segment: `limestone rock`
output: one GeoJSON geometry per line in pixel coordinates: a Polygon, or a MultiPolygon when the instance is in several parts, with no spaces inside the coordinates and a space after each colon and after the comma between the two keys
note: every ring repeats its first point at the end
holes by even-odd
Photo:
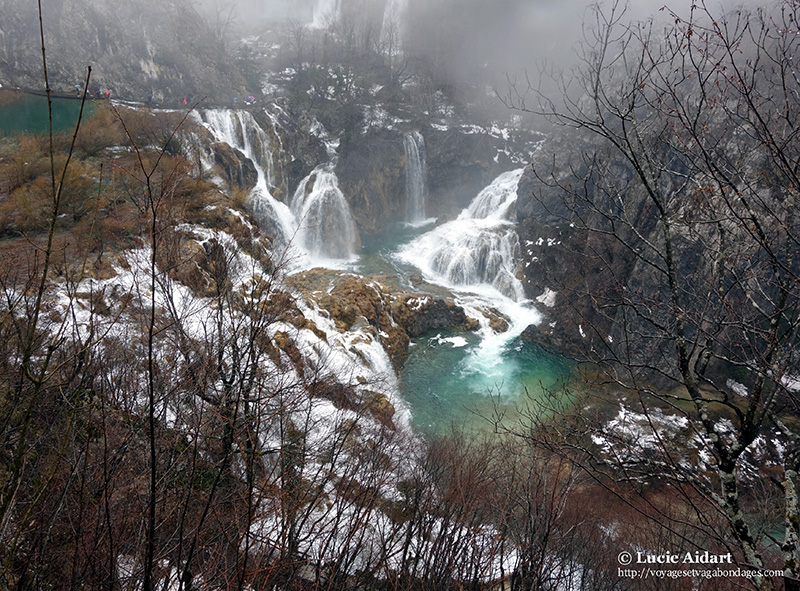
{"type": "Polygon", "coordinates": [[[282,351],[286,354],[297,372],[301,375],[304,373],[305,368],[302,354],[287,333],[282,331],[275,332],[273,339],[273,343],[282,351]]]}
{"type": "Polygon", "coordinates": [[[409,339],[408,335],[394,322],[387,311],[388,307],[381,293],[374,287],[367,284],[364,280],[351,276],[346,278],[335,286],[327,295],[320,299],[320,305],[328,311],[340,330],[350,330],[360,318],[365,319],[367,323],[385,335],[381,338],[383,346],[395,367],[400,368],[406,362],[409,339]]]}
{"type": "Polygon", "coordinates": [[[389,219],[404,219],[405,161],[402,136],[396,132],[380,128],[362,136],[351,138],[343,152],[337,165],[337,173],[342,191],[347,199],[360,232],[364,235],[377,235],[383,232],[389,219]]]}
{"type": "Polygon", "coordinates": [[[395,320],[405,331],[411,337],[419,336],[429,331],[447,328],[462,327],[466,322],[467,318],[463,309],[450,301],[425,295],[421,296],[405,295],[397,300],[392,307],[392,314],[395,320]]]}
{"type": "Polygon", "coordinates": [[[224,143],[217,142],[211,145],[214,156],[215,163],[221,168],[228,185],[232,188],[237,188],[244,191],[249,191],[255,186],[258,180],[258,175],[254,164],[240,151],[224,143]]]}
{"type": "MultiPolygon", "coordinates": [[[[207,96],[206,102],[230,104],[234,96],[243,96],[247,91],[246,83],[213,32],[187,0],[169,0],[162,2],[95,0],[55,0],[43,4],[43,18],[47,45],[48,67],[51,86],[57,91],[75,92],[74,85],[85,82],[88,63],[93,67],[90,89],[110,89],[112,98],[123,97],[127,99],[181,105],[184,97],[194,102],[207,96]]],[[[8,0],[0,3],[0,76],[4,85],[41,89],[42,83],[40,46],[30,41],[39,38],[36,4],[22,0],[8,0]]]]}
{"type": "Polygon", "coordinates": [[[393,430],[397,428],[392,420],[396,411],[394,407],[384,394],[378,392],[366,391],[367,397],[365,403],[367,412],[377,421],[385,427],[393,430]]]}

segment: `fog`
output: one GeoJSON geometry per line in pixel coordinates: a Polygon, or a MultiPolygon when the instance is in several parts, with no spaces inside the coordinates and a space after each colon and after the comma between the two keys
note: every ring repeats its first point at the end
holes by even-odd
{"type": "MultiPolygon", "coordinates": [[[[478,89],[507,87],[509,78],[518,78],[537,71],[542,65],[564,70],[576,63],[578,48],[583,36],[583,24],[593,3],[588,0],[201,0],[201,10],[219,25],[227,19],[239,36],[257,35],[267,28],[310,26],[332,22],[343,15],[374,20],[373,29],[385,27],[387,16],[394,11],[399,13],[396,25],[401,34],[406,56],[425,59],[437,81],[463,92],[478,89]]],[[[669,21],[671,12],[688,15],[693,0],[629,0],[624,19],[631,22],[652,19],[657,23],[669,21]]],[[[735,5],[717,0],[710,0],[705,4],[714,11],[730,10],[735,5]]],[[[599,3],[607,12],[614,0],[605,0],[599,3]]]]}
{"type": "MultiPolygon", "coordinates": [[[[499,72],[520,70],[544,59],[564,63],[573,55],[576,44],[580,41],[582,24],[590,0],[200,0],[201,11],[214,20],[231,20],[242,35],[257,34],[262,28],[278,24],[291,25],[321,21],[325,13],[342,13],[350,9],[353,14],[389,13],[388,6],[400,7],[400,27],[404,32],[407,51],[433,53],[438,63],[446,62],[457,79],[475,75],[477,69],[486,68],[499,72]]],[[[663,16],[664,0],[630,0],[628,10],[629,19],[636,20],[663,16]]],[[[678,0],[669,6],[677,11],[686,11],[691,0],[678,0]]]]}
{"type": "MultiPolygon", "coordinates": [[[[475,47],[490,49],[493,55],[511,57],[523,47],[534,47],[554,51],[566,49],[579,38],[582,18],[592,0],[197,0],[198,9],[208,17],[229,19],[247,33],[255,32],[261,27],[278,23],[309,23],[324,12],[355,6],[357,11],[368,12],[366,5],[382,11],[391,4],[399,5],[412,26],[422,18],[433,28],[447,27],[455,23],[465,35],[462,41],[468,54],[475,47]]],[[[664,0],[630,0],[628,11],[632,18],[641,19],[658,14],[664,4],[664,0]]],[[[671,9],[680,10],[689,7],[689,0],[679,0],[670,4],[671,9]]]]}

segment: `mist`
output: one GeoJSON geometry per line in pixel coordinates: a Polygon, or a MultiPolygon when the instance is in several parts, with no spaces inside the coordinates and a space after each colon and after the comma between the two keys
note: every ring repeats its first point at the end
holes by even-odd
{"type": "MultiPolygon", "coordinates": [[[[244,34],[258,33],[261,27],[279,24],[310,24],[315,17],[318,21],[323,12],[335,10],[362,13],[387,12],[390,5],[400,6],[402,27],[411,39],[418,41],[424,37],[452,38],[453,46],[450,52],[457,62],[524,64],[534,56],[564,57],[580,39],[582,22],[587,8],[596,2],[589,0],[218,0],[200,0],[197,5],[204,16],[228,21],[244,34]]],[[[664,4],[663,0],[630,0],[627,11],[633,21],[659,15],[664,4]]],[[[669,7],[678,11],[689,7],[689,0],[680,0],[669,7]]]]}
{"type": "MultiPolygon", "coordinates": [[[[200,10],[220,27],[235,29],[240,37],[260,34],[263,30],[333,21],[345,15],[363,19],[384,15],[384,22],[393,9],[398,12],[396,25],[401,34],[404,52],[411,60],[424,61],[432,76],[445,85],[462,93],[482,94],[487,87],[506,87],[509,79],[535,72],[542,63],[561,69],[567,69],[575,62],[577,47],[581,41],[583,22],[590,4],[589,0],[267,0],[232,0],[219,2],[202,0],[200,10]]],[[[665,18],[669,11],[660,11],[664,5],[662,0],[632,0],[627,9],[627,19],[665,18]]],[[[690,0],[680,0],[670,7],[679,12],[688,8],[690,0]]],[[[379,21],[373,24],[377,29],[386,24],[379,21]]]]}
{"type": "MultiPolygon", "coordinates": [[[[451,100],[491,110],[503,108],[497,96],[505,93],[514,79],[539,85],[538,74],[541,68],[567,72],[579,62],[580,48],[594,3],[589,0],[226,0],[200,0],[199,9],[217,28],[232,38],[256,37],[269,30],[272,34],[271,43],[287,45],[289,35],[275,36],[276,32],[304,27],[318,32],[318,44],[323,46],[328,30],[345,30],[348,25],[370,29],[373,40],[383,35],[389,22],[399,34],[403,54],[419,75],[426,76],[430,85],[443,89],[451,100]]],[[[657,25],[670,22],[672,12],[687,17],[692,0],[676,0],[665,5],[664,0],[631,0],[614,8],[619,12],[625,5],[623,21],[634,22],[652,19],[657,25]]],[[[730,10],[733,6],[709,1],[708,7],[718,12],[730,10]]],[[[608,14],[615,1],[600,1],[601,9],[608,14]]]]}

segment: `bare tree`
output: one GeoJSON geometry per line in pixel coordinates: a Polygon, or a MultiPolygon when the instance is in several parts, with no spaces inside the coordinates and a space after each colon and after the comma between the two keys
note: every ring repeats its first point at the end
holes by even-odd
{"type": "MultiPolygon", "coordinates": [[[[797,477],[800,434],[795,425],[798,401],[795,379],[798,355],[798,222],[795,204],[800,173],[797,134],[800,105],[800,83],[794,69],[800,35],[796,26],[800,4],[784,0],[756,10],[716,14],[703,3],[693,3],[687,17],[672,13],[673,23],[662,31],[652,23],[626,26],[620,4],[593,12],[576,76],[559,79],[562,97],[557,102],[537,93],[530,82],[526,93],[512,91],[507,100],[513,107],[544,114],[579,141],[583,151],[535,168],[541,205],[583,233],[584,252],[604,271],[579,311],[595,330],[590,357],[604,364],[616,382],[638,395],[659,456],[646,461],[640,451],[637,466],[652,477],[665,477],[718,513],[734,538],[741,562],[759,570],[766,567],[765,554],[771,534],[754,529],[749,498],[760,493],[743,483],[742,466],[762,438],[776,438],[785,444],[780,476],[772,479],[784,510],[783,534],[774,541],[781,546],[785,588],[797,589],[800,582],[797,477]],[[705,467],[690,464],[669,442],[652,401],[688,418],[688,432],[712,458],[705,467]],[[731,386],[733,377],[747,385],[746,393],[731,386]]],[[[624,451],[615,463],[629,478],[638,472],[624,451]]],[[[768,577],[757,577],[751,582],[758,588],[773,588],[768,577]]]]}

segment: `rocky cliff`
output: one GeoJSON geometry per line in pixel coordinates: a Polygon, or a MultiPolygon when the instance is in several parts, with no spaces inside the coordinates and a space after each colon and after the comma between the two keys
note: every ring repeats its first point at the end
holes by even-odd
{"type": "MultiPolygon", "coordinates": [[[[56,90],[73,92],[75,84],[83,84],[88,64],[93,68],[90,89],[110,89],[112,98],[119,96],[133,100],[180,103],[184,97],[193,102],[205,97],[207,101],[229,103],[233,96],[243,96],[247,91],[246,84],[226,55],[216,37],[187,0],[174,0],[155,3],[133,0],[127,2],[66,0],[54,0],[43,5],[43,21],[51,86],[56,90]]],[[[0,4],[0,80],[4,85],[34,89],[43,88],[38,21],[36,4],[19,0],[9,0],[0,4]]]]}
{"type": "MultiPolygon", "coordinates": [[[[591,202],[593,187],[588,181],[589,169],[581,159],[583,153],[590,152],[596,147],[586,135],[568,130],[559,130],[550,136],[525,170],[518,187],[517,211],[518,231],[524,263],[524,285],[527,296],[538,301],[546,319],[537,327],[532,327],[525,333],[528,337],[564,352],[583,357],[591,350],[603,346],[604,339],[614,331],[613,319],[597,309],[598,298],[612,298],[632,271],[632,260],[613,237],[587,231],[585,201],[571,197],[571,191],[583,191],[591,202]]],[[[620,167],[619,174],[629,180],[630,171],[620,167]]]]}
{"type": "MultiPolygon", "coordinates": [[[[737,203],[718,198],[706,172],[668,143],[654,139],[648,143],[646,185],[629,159],[600,139],[582,131],[562,127],[535,156],[519,182],[517,206],[518,232],[522,251],[526,294],[540,303],[545,319],[526,333],[531,339],[580,357],[621,360],[647,372],[654,381],[677,373],[675,325],[681,321],[688,336],[713,332],[712,346],[738,352],[742,341],[741,326],[762,321],[748,317],[757,297],[748,294],[741,286],[759,285],[759,297],[776,299],[776,285],[758,275],[769,265],[758,262],[763,246],[739,220],[771,216],[781,210],[783,198],[770,184],[769,165],[745,152],[735,174],[754,179],[747,188],[758,194],[759,206],[769,213],[757,215],[755,207],[742,214],[737,203]],[[736,309],[734,322],[723,316],[736,309]]],[[[702,368],[724,370],[725,361],[708,356],[702,368]]],[[[797,264],[790,260],[787,269],[797,264]]]]}
{"type": "MultiPolygon", "coordinates": [[[[455,216],[487,185],[500,173],[515,167],[522,160],[527,161],[539,137],[537,133],[523,132],[512,135],[509,131],[475,126],[428,126],[420,130],[425,142],[427,155],[427,216],[446,220],[455,216]]],[[[407,204],[405,180],[407,162],[403,146],[404,131],[392,128],[373,128],[361,134],[354,135],[341,150],[336,170],[344,193],[347,198],[362,236],[373,236],[381,234],[390,220],[404,220],[407,204]]]]}

